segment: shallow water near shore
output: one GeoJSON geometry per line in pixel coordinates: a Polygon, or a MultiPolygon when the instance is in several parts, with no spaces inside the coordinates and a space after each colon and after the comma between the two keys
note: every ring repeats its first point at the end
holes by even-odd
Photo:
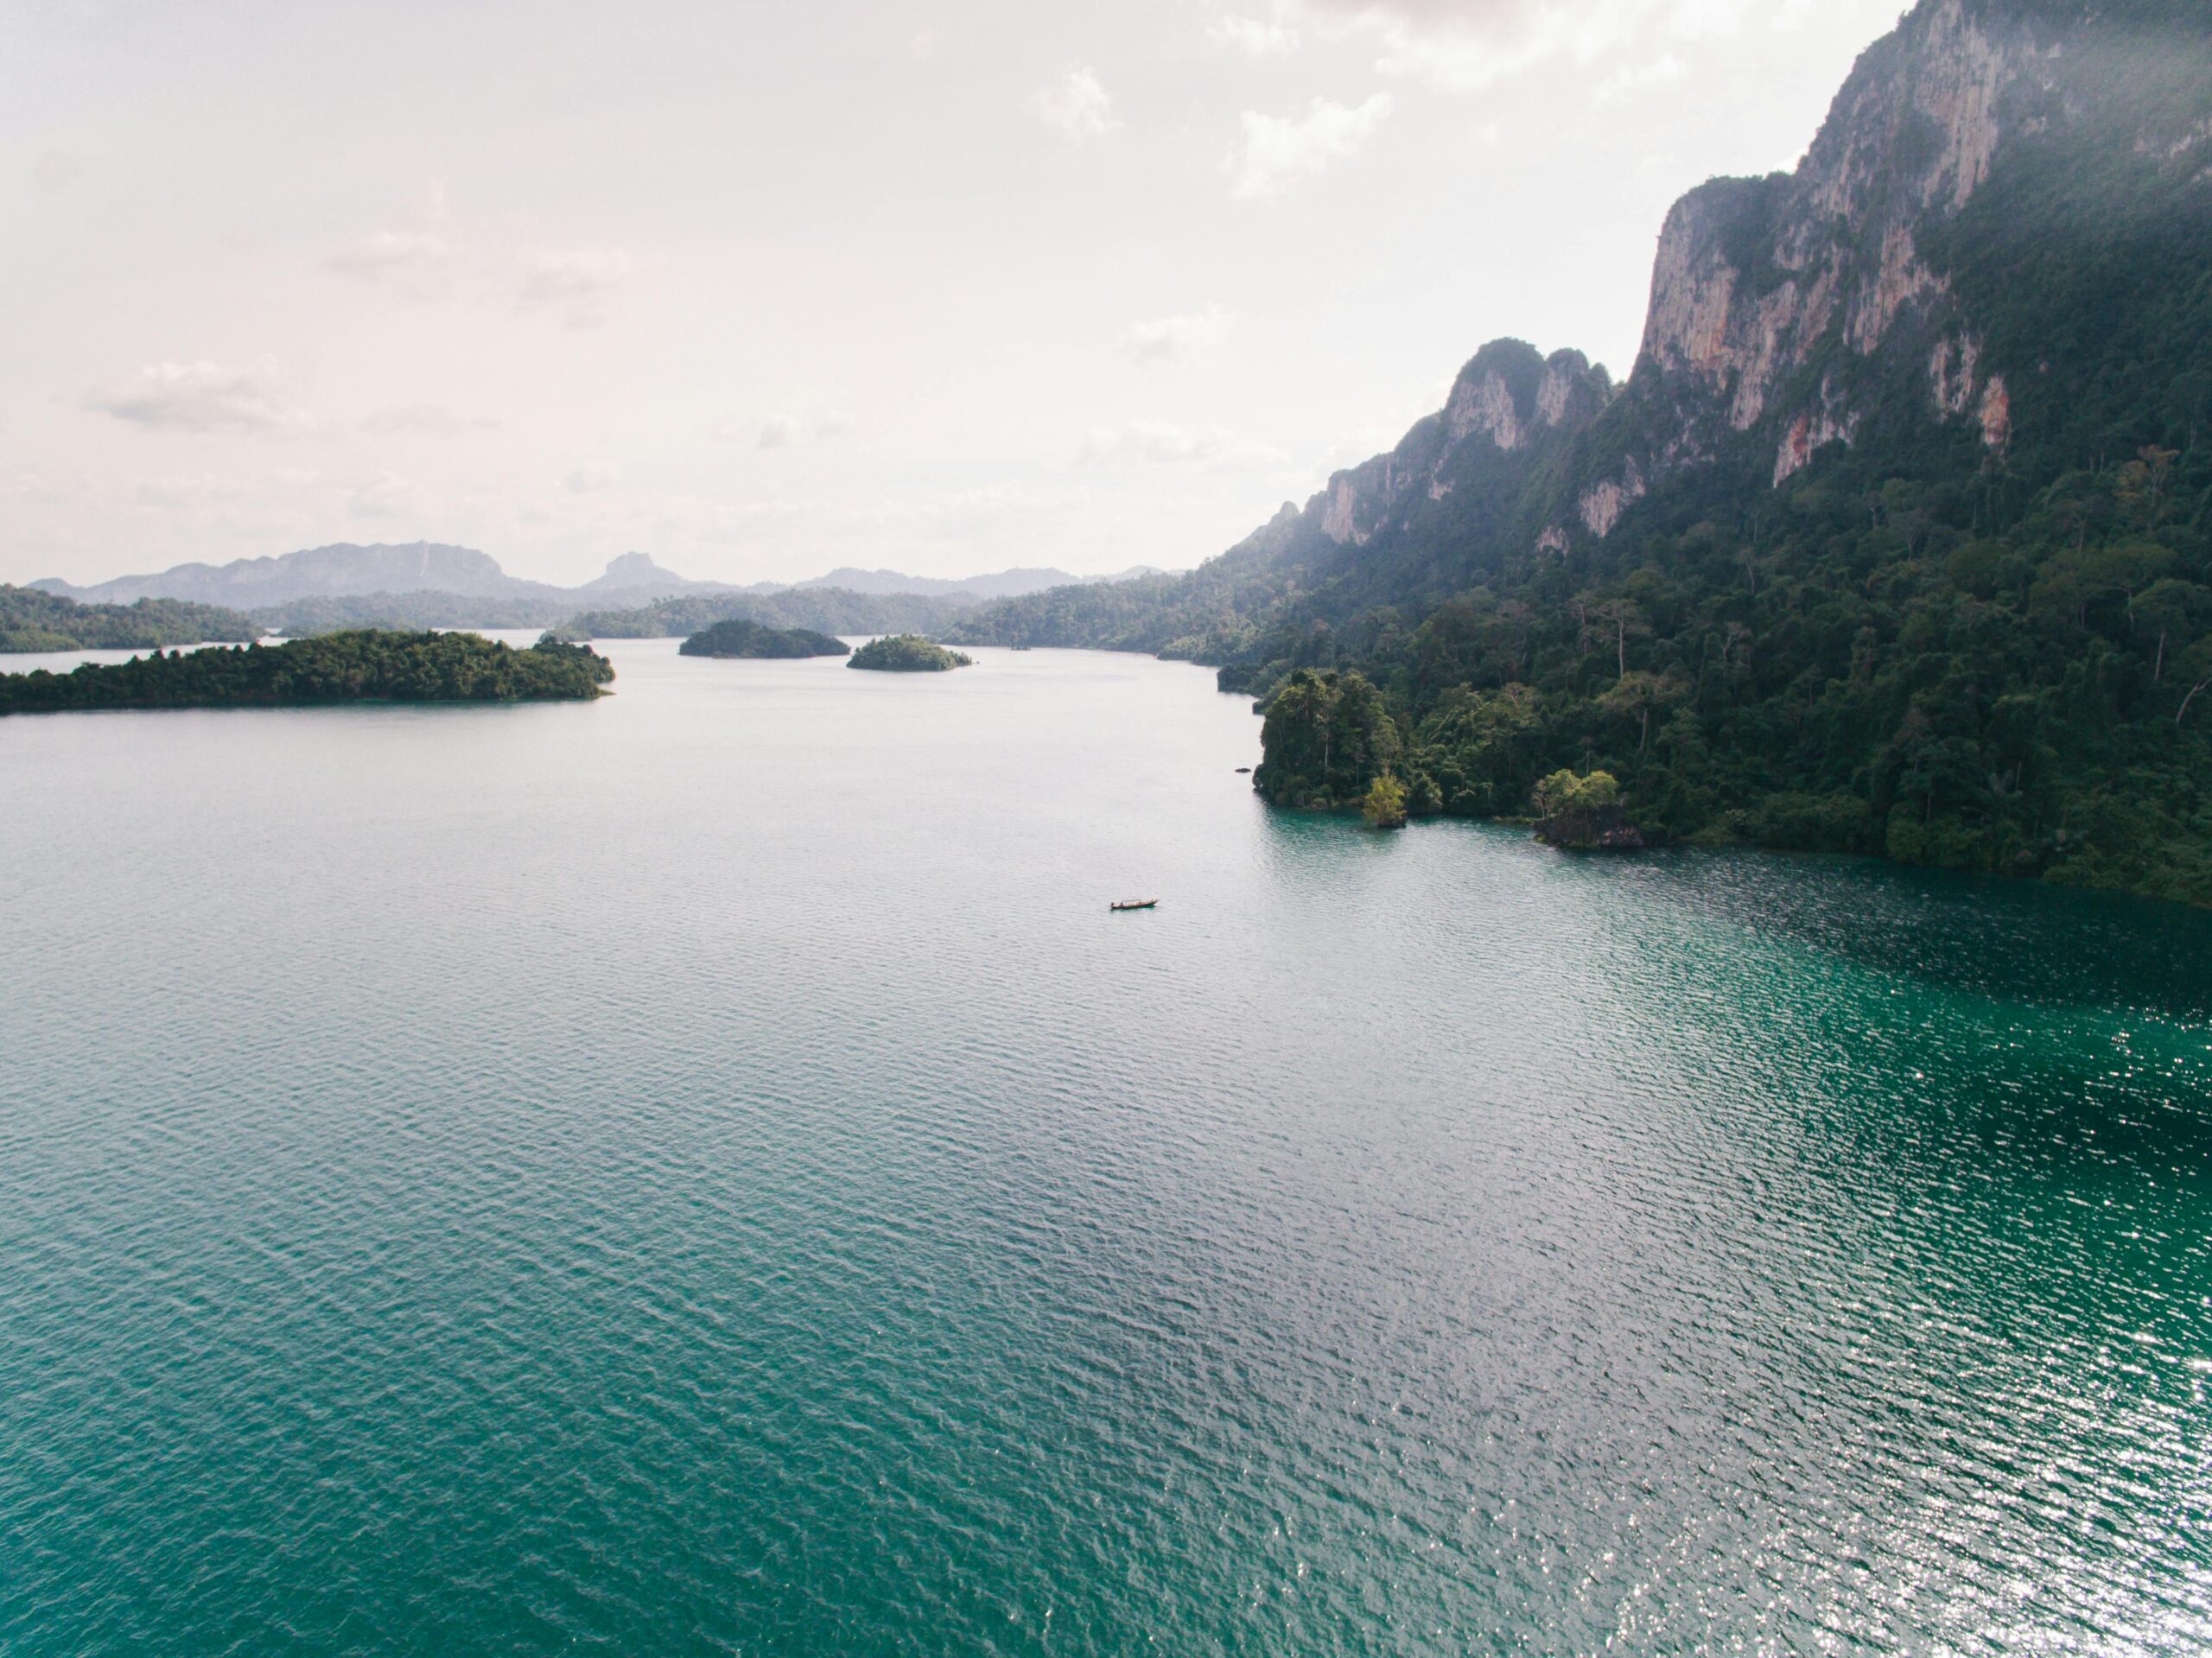
{"type": "Polygon", "coordinates": [[[686,660],[664,640],[611,643],[619,695],[595,705],[89,714],[0,720],[0,1648],[9,1652],[1391,1653],[2190,1651],[2212,1630],[2212,917],[2032,886],[1752,854],[1564,857],[1501,828],[1433,823],[1393,835],[1266,809],[1249,791],[1259,723],[1201,669],[1107,655],[985,651],[957,674],[879,677],[838,663],[686,660]]]}

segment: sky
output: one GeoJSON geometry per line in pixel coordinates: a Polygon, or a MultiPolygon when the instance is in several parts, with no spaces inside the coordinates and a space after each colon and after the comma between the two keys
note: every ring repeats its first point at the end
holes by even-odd
{"type": "Polygon", "coordinates": [[[326,4],[0,0],[0,581],[104,578],[339,542],[449,541],[483,549],[518,576],[575,583],[633,549],[701,580],[798,580],[848,563],[947,577],[1039,564],[1087,574],[1200,562],[1439,406],[1459,365],[1494,337],[1582,349],[1624,377],[1634,363],[1657,232],[1670,202],[1707,177],[1794,167],[1858,53],[1897,21],[1898,0],[763,0],[326,4]]]}

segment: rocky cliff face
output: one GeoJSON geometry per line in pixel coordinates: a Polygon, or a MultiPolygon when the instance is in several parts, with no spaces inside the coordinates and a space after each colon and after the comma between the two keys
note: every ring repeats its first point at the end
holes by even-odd
{"type": "MultiPolygon", "coordinates": [[[[1630,516],[1699,488],[1707,517],[1758,518],[1758,497],[1847,448],[1872,466],[1971,480],[2000,476],[2018,499],[2068,467],[2096,467],[2133,410],[2195,397],[2192,291],[2212,243],[2212,10],[2206,0],[1919,0],[1894,32],[1865,52],[1795,172],[1707,182],[1678,201],[1659,234],[1639,357],[1624,387],[1573,351],[1545,355],[1515,340],[1485,346],[1459,375],[1444,404],[1386,454],[1336,474],[1310,502],[1218,561],[1237,585],[1192,610],[1247,619],[1274,605],[1346,620],[1363,605],[1404,609],[1479,585],[1518,560],[1573,557],[1618,536],[1630,516]]],[[[1204,569],[1187,593],[1212,592],[1204,569]]]]}
{"type": "Polygon", "coordinates": [[[1862,415],[1852,359],[1870,360],[1894,346],[1912,354],[1933,416],[1977,422],[1993,448],[2009,436],[2004,370],[1987,361],[1974,323],[1921,249],[1929,226],[1963,212],[1988,176],[2011,119],[2037,93],[2053,92],[2063,45],[2052,24],[1961,0],[1927,0],[1861,60],[1797,172],[1755,181],[1718,181],[1687,195],[1670,213],[1661,237],[1637,375],[1666,378],[1688,392],[1675,429],[1659,435],[1660,464],[1710,455],[1732,435],[1759,432],[1772,443],[1777,483],[1804,467],[1825,443],[1852,441],[1862,415]]]}
{"type": "Polygon", "coordinates": [[[1604,368],[1592,366],[1580,352],[1560,351],[1547,358],[1521,341],[1503,340],[1488,345],[1460,371],[1441,410],[1417,423],[1393,451],[1335,475],[1300,515],[1303,538],[1338,548],[1364,548],[1379,535],[1406,531],[1421,522],[1459,517],[1474,503],[1476,510],[1494,509],[1521,488],[1533,471],[1610,407],[1618,391],[1604,368]]]}
{"type": "Polygon", "coordinates": [[[2149,0],[2098,6],[2042,0],[1922,0],[1893,33],[1864,54],[1797,171],[1762,179],[1717,181],[1689,194],[1671,212],[1659,241],[1643,341],[1632,384],[1669,414],[1640,435],[1645,467],[1655,476],[1756,437],[1779,485],[1830,444],[1854,442],[1865,419],[1910,381],[1920,414],[1976,432],[1986,449],[2003,451],[2013,435],[2013,384],[2043,364],[2005,361],[1991,347],[1987,320],[1931,247],[1942,245],[2009,155],[2079,135],[2132,136],[2134,153],[2188,172],[2202,122],[2152,90],[2150,67],[2202,49],[2205,16],[2149,0]]]}
{"type": "Polygon", "coordinates": [[[1922,0],[1893,32],[1863,54],[1796,173],[1713,181],[1681,199],[1660,234],[1640,354],[1624,397],[1577,352],[1543,358],[1514,341],[1488,346],[1460,374],[1442,411],[1415,426],[1394,452],[1336,475],[1306,508],[1308,525],[1333,547],[1357,549],[1421,522],[1414,505],[1522,479],[1549,495],[1476,514],[1484,526],[1553,553],[1609,535],[1635,504],[1675,473],[1726,458],[1755,455],[1758,472],[1778,486],[1833,445],[1859,442],[1871,419],[1919,418],[1961,429],[1998,453],[2012,441],[2017,377],[2046,365],[2002,360],[1982,316],[1931,248],[1972,207],[2011,148],[2068,127],[2126,125],[2137,155],[2212,186],[2212,116],[2145,96],[2137,70],[2175,38],[2201,48],[2204,21],[2170,0],[1922,0]],[[1510,471],[1479,463],[1577,438],[1601,421],[1560,467],[1510,471]]]}

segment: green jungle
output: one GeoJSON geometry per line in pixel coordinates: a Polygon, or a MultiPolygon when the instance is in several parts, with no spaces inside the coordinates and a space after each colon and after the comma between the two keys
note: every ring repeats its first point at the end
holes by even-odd
{"type": "Polygon", "coordinates": [[[547,639],[523,651],[469,633],[412,633],[364,631],[334,633],[268,646],[160,652],[114,665],[85,664],[65,675],[42,671],[0,676],[0,714],[121,708],[248,707],[370,702],[443,702],[581,700],[599,697],[613,677],[613,665],[587,646],[547,639]]]}

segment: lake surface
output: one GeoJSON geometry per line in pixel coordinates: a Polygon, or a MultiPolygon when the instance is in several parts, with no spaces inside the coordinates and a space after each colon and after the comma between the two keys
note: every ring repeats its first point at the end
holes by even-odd
{"type": "Polygon", "coordinates": [[[1249,791],[1258,723],[1200,669],[1111,656],[989,651],[957,675],[865,676],[834,662],[705,662],[618,641],[619,696],[594,706],[72,715],[0,722],[0,1651],[74,1653],[2183,1653],[2212,1643],[2212,920],[2171,909],[1842,863],[1740,855],[1560,856],[1505,829],[1429,823],[1394,836],[1266,810],[1249,791]]]}

